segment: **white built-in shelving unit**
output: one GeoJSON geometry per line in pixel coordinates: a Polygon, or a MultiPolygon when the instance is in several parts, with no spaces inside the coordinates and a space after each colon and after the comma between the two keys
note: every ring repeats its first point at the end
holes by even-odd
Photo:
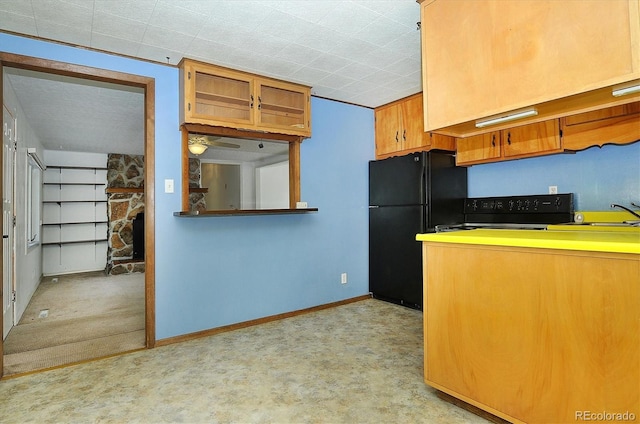
{"type": "Polygon", "coordinates": [[[98,167],[67,166],[48,165],[44,173],[43,190],[43,273],[47,275],[98,270],[102,270],[106,268],[108,223],[107,214],[107,195],[105,191],[107,183],[107,169],[98,167]]]}

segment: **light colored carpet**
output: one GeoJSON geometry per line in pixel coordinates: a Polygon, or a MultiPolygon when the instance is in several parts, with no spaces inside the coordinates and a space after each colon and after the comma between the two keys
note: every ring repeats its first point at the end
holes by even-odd
{"type": "Polygon", "coordinates": [[[37,370],[42,370],[84,361],[113,355],[143,348],[145,336],[144,330],[139,330],[128,333],[119,334],[82,341],[42,348],[30,351],[4,355],[4,375],[9,376],[37,370]]]}
{"type": "Polygon", "coordinates": [[[342,306],[217,335],[7,380],[0,382],[0,409],[3,423],[43,422],[88,423],[168,423],[172,422],[195,423],[423,423],[454,424],[487,423],[482,419],[439,399],[423,380],[422,314],[418,311],[371,299],[342,306]]]}
{"type": "Polygon", "coordinates": [[[52,277],[47,277],[39,286],[18,325],[13,328],[4,342],[4,374],[8,375],[66,364],[132,350],[144,347],[144,274],[139,273],[124,275],[108,276],[101,272],[57,276],[55,283],[52,277]],[[42,311],[47,311],[47,317],[42,317],[42,311]]]}

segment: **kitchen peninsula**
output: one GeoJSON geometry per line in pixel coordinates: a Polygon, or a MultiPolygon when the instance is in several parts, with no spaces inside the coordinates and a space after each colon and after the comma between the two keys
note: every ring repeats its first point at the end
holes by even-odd
{"type": "Polygon", "coordinates": [[[512,422],[543,423],[576,423],[589,414],[601,413],[640,418],[640,232],[586,231],[477,230],[444,233],[418,234],[417,240],[423,242],[425,373],[425,382],[437,389],[512,422]]]}

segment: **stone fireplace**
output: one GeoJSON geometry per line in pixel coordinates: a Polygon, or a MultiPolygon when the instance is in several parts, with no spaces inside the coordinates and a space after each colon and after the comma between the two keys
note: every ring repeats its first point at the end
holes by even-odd
{"type": "Polygon", "coordinates": [[[108,200],[107,205],[108,231],[107,273],[111,275],[145,271],[144,255],[139,253],[144,246],[134,246],[134,240],[140,241],[139,233],[134,238],[134,221],[138,215],[144,213],[144,157],[121,154],[109,154],[107,166],[107,186],[108,200]],[[134,259],[134,250],[137,252],[134,259]]]}
{"type": "MultiPolygon", "coordinates": [[[[201,163],[199,159],[195,158],[189,158],[189,189],[197,188],[201,188],[201,163]]],[[[190,211],[202,211],[206,210],[205,198],[204,193],[200,192],[196,192],[190,191],[189,196],[189,203],[190,211]]]]}

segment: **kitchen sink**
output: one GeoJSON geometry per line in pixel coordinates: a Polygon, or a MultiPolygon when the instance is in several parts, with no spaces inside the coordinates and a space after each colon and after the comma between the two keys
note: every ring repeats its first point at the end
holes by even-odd
{"type": "Polygon", "coordinates": [[[630,221],[626,222],[588,222],[578,223],[574,222],[562,224],[556,224],[547,226],[548,230],[582,231],[612,231],[635,232],[640,233],[640,222],[636,221],[630,221]]]}
{"type": "Polygon", "coordinates": [[[606,226],[627,227],[631,227],[640,226],[640,221],[628,221],[624,222],[598,222],[586,223],[586,225],[599,226],[606,226]]]}

